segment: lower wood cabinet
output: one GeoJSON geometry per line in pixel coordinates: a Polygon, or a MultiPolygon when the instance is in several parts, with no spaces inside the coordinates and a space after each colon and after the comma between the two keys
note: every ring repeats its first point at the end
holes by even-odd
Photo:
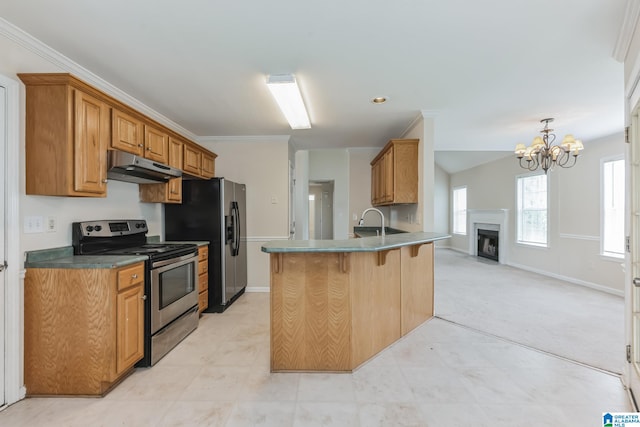
{"type": "Polygon", "coordinates": [[[25,344],[24,373],[27,395],[102,395],[132,371],[134,364],[144,356],[144,263],[137,263],[117,269],[73,269],[35,268],[27,269],[25,277],[25,344]]]}
{"type": "Polygon", "coordinates": [[[198,287],[199,295],[198,299],[199,313],[202,313],[208,306],[208,246],[199,246],[198,271],[199,276],[198,279],[198,287]]]}

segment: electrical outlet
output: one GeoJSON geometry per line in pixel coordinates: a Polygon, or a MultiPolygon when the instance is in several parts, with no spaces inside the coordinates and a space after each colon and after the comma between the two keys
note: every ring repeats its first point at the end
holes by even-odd
{"type": "Polygon", "coordinates": [[[24,216],[23,233],[40,233],[44,232],[44,218],[41,216],[24,216]]]}
{"type": "Polygon", "coordinates": [[[55,232],[56,230],[56,218],[52,216],[48,216],[50,217],[47,217],[46,230],[48,232],[55,232]]]}

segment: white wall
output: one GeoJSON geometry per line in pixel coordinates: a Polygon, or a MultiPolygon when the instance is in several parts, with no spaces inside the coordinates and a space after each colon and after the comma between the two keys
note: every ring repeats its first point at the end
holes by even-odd
{"type": "Polygon", "coordinates": [[[311,181],[334,180],[334,212],[333,216],[334,232],[334,239],[347,239],[349,234],[353,230],[349,230],[349,152],[345,149],[329,149],[325,150],[309,150],[309,174],[308,179],[311,181]]]}
{"type": "Polygon", "coordinates": [[[288,238],[288,174],[289,150],[288,137],[278,141],[265,137],[265,142],[253,138],[246,142],[235,140],[226,142],[217,138],[215,142],[202,138],[199,143],[217,154],[216,165],[216,176],[224,177],[230,180],[246,184],[247,192],[247,222],[248,288],[268,288],[270,283],[269,256],[261,251],[261,246],[267,241],[288,238]]]}
{"type": "MultiPolygon", "coordinates": [[[[585,149],[576,166],[569,169],[558,169],[549,173],[550,193],[548,210],[549,220],[549,248],[538,248],[516,244],[515,189],[516,176],[528,173],[520,168],[515,157],[508,157],[451,175],[450,188],[467,185],[467,209],[509,209],[508,260],[512,265],[558,277],[589,286],[599,287],[621,293],[624,287],[623,260],[611,260],[600,256],[600,160],[613,155],[624,155],[625,149],[623,134],[616,134],[598,140],[584,141],[585,149]]],[[[468,236],[453,235],[450,246],[468,252],[468,236]]]]}

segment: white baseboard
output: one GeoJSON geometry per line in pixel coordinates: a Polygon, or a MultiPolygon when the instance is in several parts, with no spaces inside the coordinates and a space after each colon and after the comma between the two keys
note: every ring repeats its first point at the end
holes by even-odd
{"type": "Polygon", "coordinates": [[[624,291],[614,289],[594,283],[586,281],[541,270],[520,264],[510,262],[506,265],[523,270],[532,272],[568,282],[586,287],[610,294],[615,295],[620,297],[624,297],[624,291]]]}
{"type": "Polygon", "coordinates": [[[270,289],[267,285],[266,287],[262,286],[247,286],[245,289],[246,294],[247,293],[252,292],[260,293],[259,292],[265,293],[269,293],[270,291],[270,289]]]}

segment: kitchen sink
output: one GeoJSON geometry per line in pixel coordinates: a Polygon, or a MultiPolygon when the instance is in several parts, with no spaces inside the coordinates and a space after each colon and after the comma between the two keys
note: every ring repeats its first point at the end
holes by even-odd
{"type": "MultiPolygon", "coordinates": [[[[367,237],[379,235],[380,231],[380,227],[372,226],[354,226],[354,235],[357,237],[367,237]]],[[[406,233],[407,231],[402,230],[389,227],[384,227],[385,233],[387,235],[406,233]]]]}

